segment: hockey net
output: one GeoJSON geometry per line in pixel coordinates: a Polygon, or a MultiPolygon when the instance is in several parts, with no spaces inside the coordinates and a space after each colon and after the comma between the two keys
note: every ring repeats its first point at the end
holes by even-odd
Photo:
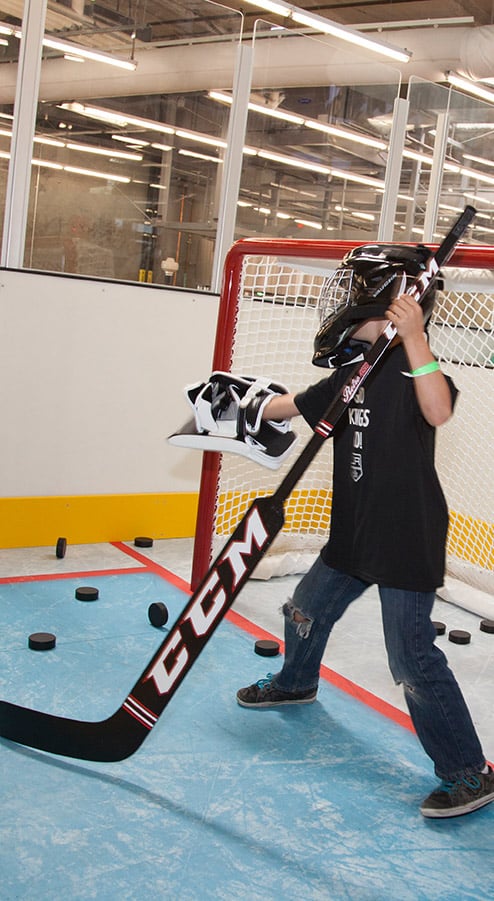
{"type": "MultiPolygon", "coordinates": [[[[450,594],[458,591],[457,582],[468,587],[473,609],[494,619],[494,487],[491,462],[494,443],[494,418],[491,413],[494,390],[494,248],[461,245],[444,271],[444,290],[439,291],[429,329],[432,350],[440,360],[443,371],[451,375],[460,391],[454,418],[438,431],[437,465],[450,510],[447,568],[450,594]]],[[[312,367],[313,339],[319,325],[318,305],[328,280],[342,258],[356,243],[350,242],[248,239],[235,243],[226,261],[212,370],[231,371],[237,375],[266,376],[284,384],[292,391],[301,390],[324,376],[324,371],[312,367]]],[[[272,493],[292,463],[293,456],[275,473],[234,454],[204,453],[192,579],[196,585],[255,497],[272,493]]],[[[331,514],[332,441],[327,441],[285,504],[285,526],[254,573],[254,579],[305,572],[327,538],[331,514]]],[[[293,422],[300,440],[293,454],[298,454],[312,433],[301,417],[293,422]]]]}

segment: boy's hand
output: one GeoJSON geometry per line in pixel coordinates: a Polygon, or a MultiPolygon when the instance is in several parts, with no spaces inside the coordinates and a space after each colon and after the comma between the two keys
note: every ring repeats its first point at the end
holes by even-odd
{"type": "Polygon", "coordinates": [[[386,311],[385,315],[394,325],[398,334],[404,341],[422,336],[424,331],[424,324],[422,308],[416,301],[406,294],[403,294],[396,298],[386,311]]]}

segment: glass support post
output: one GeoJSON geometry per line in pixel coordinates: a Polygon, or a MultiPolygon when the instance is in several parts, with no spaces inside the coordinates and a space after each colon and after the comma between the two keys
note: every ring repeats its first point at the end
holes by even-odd
{"type": "Polygon", "coordinates": [[[27,217],[29,201],[33,144],[38,101],[42,54],[42,44],[44,35],[47,0],[25,0],[14,109],[14,115],[6,193],[3,238],[0,259],[1,266],[13,268],[23,268],[27,217]]]}
{"type": "Polygon", "coordinates": [[[224,262],[227,252],[234,241],[238,199],[241,178],[248,109],[251,87],[253,55],[253,44],[239,44],[234,80],[233,101],[230,115],[227,140],[228,144],[225,152],[218,215],[218,221],[213,266],[211,290],[219,293],[224,262]]]}
{"type": "Polygon", "coordinates": [[[385,177],[385,186],[378,235],[378,241],[388,242],[393,241],[395,225],[397,204],[400,182],[402,163],[409,109],[409,101],[403,98],[396,97],[393,108],[393,118],[385,177]]]}
{"type": "Polygon", "coordinates": [[[434,143],[433,162],[431,170],[424,221],[423,242],[432,242],[434,239],[434,232],[436,227],[442,184],[445,160],[447,149],[449,121],[449,116],[448,112],[440,112],[437,117],[436,135],[434,143]]]}

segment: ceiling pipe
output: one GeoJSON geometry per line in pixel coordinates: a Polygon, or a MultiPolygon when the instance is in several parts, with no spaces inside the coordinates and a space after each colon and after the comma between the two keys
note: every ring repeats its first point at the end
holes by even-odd
{"type": "MultiPolygon", "coordinates": [[[[482,29],[440,27],[419,29],[393,35],[397,43],[405,43],[413,54],[410,62],[405,64],[376,62],[373,54],[345,50],[334,39],[330,42],[322,38],[310,38],[310,54],[300,52],[302,37],[256,39],[252,88],[314,86],[325,84],[357,85],[398,83],[414,76],[433,82],[444,82],[444,71],[459,69],[462,41],[469,45],[468,36],[482,29]]],[[[145,50],[136,54],[137,69],[132,73],[116,70],[98,62],[71,63],[61,58],[44,60],[41,71],[40,100],[55,102],[71,100],[196,91],[215,88],[231,90],[238,42],[201,44],[145,50]]],[[[14,98],[17,66],[0,66],[0,103],[12,103],[14,98]]]]}
{"type": "Polygon", "coordinates": [[[488,25],[466,30],[462,37],[460,47],[460,60],[458,72],[474,81],[494,78],[494,25],[488,25]]]}

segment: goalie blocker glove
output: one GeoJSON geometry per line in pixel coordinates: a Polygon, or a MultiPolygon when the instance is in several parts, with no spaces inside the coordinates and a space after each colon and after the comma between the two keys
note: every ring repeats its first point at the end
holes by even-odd
{"type": "Polygon", "coordinates": [[[196,383],[185,388],[186,397],[194,412],[194,419],[186,424],[182,430],[168,439],[172,445],[239,454],[273,470],[277,469],[291,452],[297,440],[295,433],[291,429],[289,420],[263,420],[262,415],[266,406],[274,396],[288,393],[287,388],[267,379],[233,375],[226,372],[214,371],[208,382],[196,383]]]}

